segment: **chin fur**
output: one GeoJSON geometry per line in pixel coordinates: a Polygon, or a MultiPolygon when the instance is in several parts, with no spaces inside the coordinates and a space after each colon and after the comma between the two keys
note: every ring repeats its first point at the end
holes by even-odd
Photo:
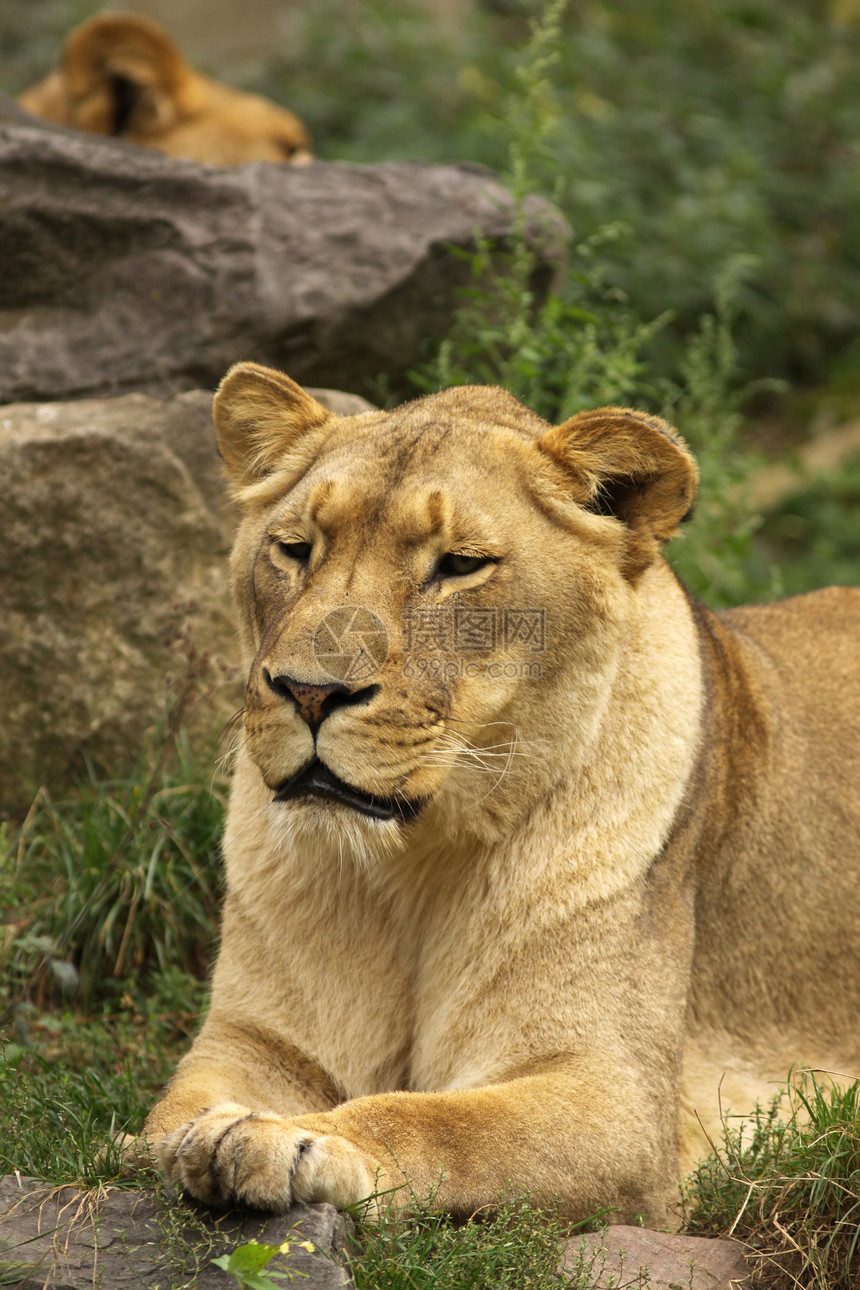
{"type": "Polygon", "coordinates": [[[329,859],[341,864],[348,861],[360,868],[366,869],[403,850],[407,843],[408,828],[396,820],[381,821],[363,815],[347,806],[310,798],[293,802],[273,802],[268,810],[270,828],[284,852],[313,849],[320,859],[329,859]]]}

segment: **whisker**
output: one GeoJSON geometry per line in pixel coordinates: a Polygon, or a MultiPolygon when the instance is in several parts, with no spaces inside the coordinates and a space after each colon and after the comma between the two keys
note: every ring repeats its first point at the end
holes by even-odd
{"type": "Polygon", "coordinates": [[[498,779],[483,797],[478,800],[475,805],[486,799],[490,794],[496,790],[508,772],[513,758],[513,754],[516,744],[514,744],[509,758],[505,766],[502,770],[498,779]]]}
{"type": "MultiPolygon", "coordinates": [[[[466,746],[448,745],[440,744],[439,749],[443,751],[450,751],[461,755],[465,758],[473,757],[478,758],[498,759],[509,757],[511,748],[515,748],[517,744],[513,743],[503,751],[498,751],[494,748],[484,749],[479,747],[473,748],[466,746]]],[[[529,755],[526,749],[517,750],[519,756],[529,755]]]]}

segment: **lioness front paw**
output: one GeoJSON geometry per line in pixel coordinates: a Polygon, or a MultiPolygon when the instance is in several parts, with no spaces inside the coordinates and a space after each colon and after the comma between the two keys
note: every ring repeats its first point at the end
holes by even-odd
{"type": "Polygon", "coordinates": [[[295,1201],[307,1203],[324,1201],[341,1208],[371,1196],[377,1183],[374,1164],[341,1136],[316,1133],[272,1112],[258,1112],[234,1103],[221,1103],[154,1144],[154,1150],[164,1176],[196,1198],[222,1208],[231,1204],[282,1213],[295,1201]]]}

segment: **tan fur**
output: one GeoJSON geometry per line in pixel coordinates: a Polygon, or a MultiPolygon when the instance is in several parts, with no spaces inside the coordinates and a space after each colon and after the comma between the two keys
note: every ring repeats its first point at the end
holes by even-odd
{"type": "Polygon", "coordinates": [[[72,31],[65,40],[60,66],[19,96],[19,103],[29,111],[55,123],[152,147],[168,156],[224,167],[258,160],[302,163],[311,159],[307,130],[294,114],[257,95],[239,91],[194,72],[159,23],[135,14],[119,12],[96,16],[72,31]]]}
{"type": "Polygon", "coordinates": [[[226,376],[214,405],[221,448],[245,514],[233,555],[234,588],[250,681],[224,844],[228,887],[210,1014],[146,1126],[166,1174],[202,1200],[284,1209],[294,1199],[356,1202],[376,1187],[431,1192],[456,1213],[469,1213],[514,1187],[578,1216],[611,1204],[616,1219],[671,1223],[678,1173],[702,1147],[696,1115],[715,1133],[721,1076],[733,1110],[744,1110],[798,1059],[860,1072],[858,647],[860,593],[839,589],[768,607],[714,615],[689,600],[660,553],[694,498],[697,471],[687,448],[665,423],[628,409],[597,409],[553,429],[501,390],[465,386],[388,411],[335,418],[281,374],[244,363],[226,376]],[[314,649],[315,633],[328,614],[345,607],[371,610],[388,635],[388,653],[339,693],[314,649]],[[513,633],[485,651],[474,640],[423,642],[407,629],[416,610],[545,610],[544,647],[513,633]],[[321,796],[272,799],[315,755],[343,782],[384,802],[422,802],[416,819],[377,819],[321,796]],[[451,555],[492,557],[476,567],[438,563],[451,555]]]}

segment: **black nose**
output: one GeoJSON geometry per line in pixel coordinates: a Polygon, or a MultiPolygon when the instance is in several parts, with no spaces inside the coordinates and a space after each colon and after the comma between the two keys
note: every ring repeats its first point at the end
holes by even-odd
{"type": "Polygon", "coordinates": [[[301,682],[284,674],[273,676],[264,667],[263,676],[268,686],[282,698],[291,698],[295,703],[299,714],[315,732],[330,713],[340,707],[367,704],[378,691],[379,687],[374,685],[355,690],[339,682],[317,685],[301,682]]]}

